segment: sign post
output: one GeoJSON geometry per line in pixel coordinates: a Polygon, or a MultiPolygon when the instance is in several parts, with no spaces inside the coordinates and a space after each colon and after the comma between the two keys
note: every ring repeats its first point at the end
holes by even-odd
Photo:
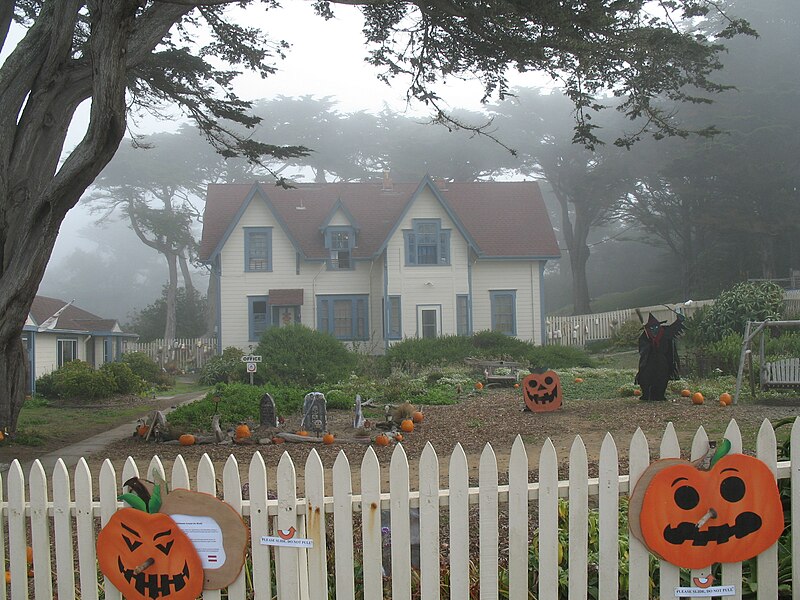
{"type": "Polygon", "coordinates": [[[257,372],[257,363],[262,363],[262,355],[244,355],[240,358],[242,362],[246,363],[246,370],[249,375],[250,379],[250,384],[254,386],[254,373],[257,372]]]}

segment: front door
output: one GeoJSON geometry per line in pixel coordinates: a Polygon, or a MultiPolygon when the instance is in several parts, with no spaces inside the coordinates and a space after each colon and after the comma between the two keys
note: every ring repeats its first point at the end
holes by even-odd
{"type": "Polygon", "coordinates": [[[417,307],[418,316],[417,321],[417,333],[418,337],[427,338],[435,338],[439,336],[441,331],[441,307],[438,305],[421,305],[417,307]]]}

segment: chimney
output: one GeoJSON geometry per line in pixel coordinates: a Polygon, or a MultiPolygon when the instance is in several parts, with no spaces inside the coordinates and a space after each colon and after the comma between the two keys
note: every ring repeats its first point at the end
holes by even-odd
{"type": "Polygon", "coordinates": [[[383,173],[382,191],[393,191],[393,182],[390,176],[390,170],[384,170],[383,173]]]}

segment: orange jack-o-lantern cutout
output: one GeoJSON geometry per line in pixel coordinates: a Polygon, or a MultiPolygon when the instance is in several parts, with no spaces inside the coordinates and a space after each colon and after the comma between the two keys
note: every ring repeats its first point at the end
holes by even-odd
{"type": "Polygon", "coordinates": [[[192,543],[171,518],[164,514],[152,514],[132,508],[124,508],[114,513],[97,537],[97,556],[101,571],[126,599],[169,600],[194,600],[202,593],[204,577],[201,560],[192,543]]]}
{"type": "Polygon", "coordinates": [[[523,394],[523,398],[527,407],[532,411],[537,412],[553,411],[561,407],[562,401],[562,390],[559,377],[555,371],[548,370],[541,373],[532,373],[524,378],[522,382],[523,394]]]}
{"type": "Polygon", "coordinates": [[[630,501],[629,525],[632,534],[654,554],[679,567],[698,569],[717,563],[738,562],[754,557],[773,545],[779,539],[784,527],[783,511],[775,479],[768,466],[756,458],[740,454],[731,454],[721,458],[708,470],[701,470],[696,465],[680,459],[659,460],[649,466],[637,483],[630,501]]]}

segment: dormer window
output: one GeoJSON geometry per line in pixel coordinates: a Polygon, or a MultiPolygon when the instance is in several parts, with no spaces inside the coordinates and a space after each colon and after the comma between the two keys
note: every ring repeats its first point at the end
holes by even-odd
{"type": "Polygon", "coordinates": [[[352,250],[355,246],[355,233],[354,229],[350,227],[332,226],[325,229],[325,247],[329,250],[328,268],[331,270],[346,270],[354,268],[352,257],[352,250]]]}
{"type": "Polygon", "coordinates": [[[434,265],[450,265],[450,230],[442,230],[440,219],[413,219],[413,229],[404,231],[404,235],[406,255],[406,264],[423,266],[434,265]]]}

